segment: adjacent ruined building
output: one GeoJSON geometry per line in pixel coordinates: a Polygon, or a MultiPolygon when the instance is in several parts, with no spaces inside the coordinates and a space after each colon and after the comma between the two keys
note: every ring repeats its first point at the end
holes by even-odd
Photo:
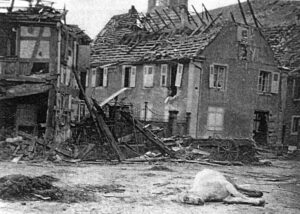
{"type": "Polygon", "coordinates": [[[266,40],[258,28],[239,22],[222,18],[221,14],[213,15],[208,12],[191,14],[187,9],[188,1],[162,1],[149,0],[147,14],[138,13],[133,6],[128,13],[114,16],[100,32],[92,43],[91,58],[91,68],[87,80],[87,95],[94,98],[100,103],[117,91],[120,99],[130,110],[135,117],[145,121],[166,125],[167,135],[185,134],[197,138],[255,138],[258,143],[276,143],[280,137],[280,74],[272,51],[266,40]],[[126,91],[119,91],[127,87],[126,91]]]}
{"type": "Polygon", "coordinates": [[[82,77],[84,78],[84,72],[89,65],[86,59],[82,61],[80,57],[89,54],[89,44],[91,40],[84,32],[75,25],[67,25],[65,22],[66,11],[61,11],[45,5],[38,3],[25,8],[9,8],[0,13],[0,128],[2,132],[15,132],[22,131],[40,137],[44,136],[50,140],[54,139],[58,142],[66,140],[70,135],[70,126],[72,122],[80,120],[84,113],[84,107],[83,103],[80,99],[78,87],[74,79],[73,71],[79,71],[83,73],[82,77]],[[83,55],[81,51],[85,52],[83,55]]]}

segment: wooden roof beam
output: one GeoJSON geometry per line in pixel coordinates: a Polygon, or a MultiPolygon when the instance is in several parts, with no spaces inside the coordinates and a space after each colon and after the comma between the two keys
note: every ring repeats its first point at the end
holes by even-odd
{"type": "Polygon", "coordinates": [[[176,25],[175,24],[165,10],[163,8],[163,11],[168,18],[169,20],[176,29],[176,25]]]}
{"type": "Polygon", "coordinates": [[[159,12],[155,9],[155,11],[158,16],[166,27],[169,28],[169,27],[164,20],[159,12]]]}
{"type": "Polygon", "coordinates": [[[193,5],[192,6],[192,7],[196,14],[198,18],[205,27],[207,25],[201,17],[193,5]]]}
{"type": "Polygon", "coordinates": [[[243,18],[245,25],[248,25],[244,11],[241,4],[240,0],[238,0],[238,4],[240,9],[241,14],[243,18]]]}

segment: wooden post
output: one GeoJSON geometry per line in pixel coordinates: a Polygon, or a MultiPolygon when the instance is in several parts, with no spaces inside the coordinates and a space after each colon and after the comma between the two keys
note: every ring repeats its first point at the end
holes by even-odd
{"type": "Polygon", "coordinates": [[[177,118],[178,112],[179,111],[169,111],[169,131],[172,137],[173,136],[174,136],[178,134],[177,118]]]}
{"type": "Polygon", "coordinates": [[[297,149],[300,149],[300,122],[298,122],[298,126],[297,131],[298,132],[297,139],[297,149]]]}

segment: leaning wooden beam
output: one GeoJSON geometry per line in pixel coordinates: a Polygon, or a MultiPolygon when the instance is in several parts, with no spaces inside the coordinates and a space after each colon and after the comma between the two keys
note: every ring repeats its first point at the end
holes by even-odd
{"type": "Polygon", "coordinates": [[[244,11],[241,4],[240,0],[238,0],[238,2],[241,14],[243,18],[245,25],[248,25],[245,15],[244,11]]]}
{"type": "Polygon", "coordinates": [[[201,17],[193,5],[192,6],[192,7],[198,18],[205,27],[207,25],[201,17]]]}
{"type": "Polygon", "coordinates": [[[120,149],[114,140],[111,141],[111,137],[112,135],[105,122],[101,115],[97,114],[96,114],[88,100],[88,99],[85,94],[84,90],[82,86],[78,75],[74,68],[72,70],[74,74],[76,81],[82,94],[86,105],[96,126],[96,130],[98,134],[99,138],[99,143],[101,142],[102,134],[104,134],[109,138],[108,140],[112,147],[116,153],[118,157],[118,160],[121,161],[125,159],[125,158],[120,149]]]}
{"type": "Polygon", "coordinates": [[[147,14],[147,15],[152,21],[155,25],[157,28],[159,32],[161,29],[158,24],[157,24],[153,18],[150,14],[147,14]]]}
{"type": "Polygon", "coordinates": [[[128,113],[126,112],[122,112],[121,110],[121,116],[126,119],[127,122],[134,126],[150,141],[164,154],[166,153],[167,154],[171,156],[169,157],[176,158],[175,153],[167,147],[164,144],[159,138],[150,131],[147,129],[143,128],[143,126],[134,118],[128,113]]]}
{"type": "MultiPolygon", "coordinates": [[[[217,20],[218,19],[222,16],[222,13],[221,13],[207,26],[206,27],[201,33],[201,34],[206,32],[217,20]]],[[[196,34],[201,27],[201,26],[197,28],[190,36],[192,36],[196,34]]]]}
{"type": "Polygon", "coordinates": [[[160,19],[167,28],[169,28],[169,27],[164,20],[161,15],[156,9],[155,11],[156,13],[160,19]]]}
{"type": "Polygon", "coordinates": [[[198,26],[198,24],[193,17],[189,12],[187,8],[186,7],[186,12],[188,16],[188,19],[190,17],[193,22],[196,26],[197,28],[198,26]]]}
{"type": "Polygon", "coordinates": [[[247,0],[248,6],[249,4],[250,11],[251,13],[256,27],[259,28],[259,27],[256,16],[255,15],[253,8],[249,0],[247,0]]]}
{"type": "Polygon", "coordinates": [[[121,161],[125,159],[125,157],[121,151],[117,143],[117,142],[109,128],[104,119],[102,116],[103,112],[103,110],[102,109],[94,99],[92,99],[93,102],[95,107],[98,111],[102,112],[101,114],[95,114],[97,119],[97,121],[102,132],[105,133],[105,134],[107,138],[109,143],[114,150],[118,156],[119,160],[121,160],[121,161]]]}
{"type": "Polygon", "coordinates": [[[174,12],[181,22],[181,17],[178,13],[174,7],[172,7],[173,12],[174,12]]]}
{"type": "Polygon", "coordinates": [[[209,18],[213,21],[214,20],[212,16],[207,9],[203,3],[202,4],[202,5],[205,11],[205,14],[209,16],[209,18]]]}
{"type": "Polygon", "coordinates": [[[176,27],[175,23],[173,21],[164,9],[163,10],[163,11],[167,17],[174,27],[176,27]]]}
{"type": "Polygon", "coordinates": [[[230,12],[231,18],[234,23],[236,23],[235,17],[234,16],[232,12],[230,12]]]}

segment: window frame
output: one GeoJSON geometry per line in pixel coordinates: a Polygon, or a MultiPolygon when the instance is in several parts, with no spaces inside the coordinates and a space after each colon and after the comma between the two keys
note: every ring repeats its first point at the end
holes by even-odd
{"type": "Polygon", "coordinates": [[[137,71],[137,67],[132,65],[123,65],[122,67],[121,74],[122,78],[121,79],[121,84],[122,88],[135,88],[136,86],[136,79],[137,71]],[[128,83],[126,87],[125,85],[125,80],[126,80],[125,76],[126,72],[126,68],[130,68],[129,72],[128,83]]]}
{"type": "Polygon", "coordinates": [[[293,89],[292,93],[292,96],[294,101],[300,101],[300,76],[297,76],[293,78],[293,86],[292,91],[293,89]],[[297,81],[299,82],[298,85],[299,83],[298,89],[299,91],[297,95],[299,96],[297,98],[296,95],[296,91],[297,81]]]}
{"type": "MultiPolygon", "coordinates": [[[[227,82],[229,66],[226,64],[214,63],[210,65],[209,80],[209,88],[214,89],[216,89],[222,91],[226,91],[227,89],[227,82]],[[223,86],[218,86],[219,80],[219,73],[217,73],[217,80],[215,80],[216,74],[216,68],[224,68],[223,81],[223,86]],[[211,70],[213,66],[213,72],[214,72],[213,76],[213,80],[211,80],[211,70]],[[212,86],[211,81],[213,81],[213,85],[212,86]],[[216,85],[215,87],[215,83],[216,81],[216,85]]],[[[218,70],[219,72],[219,69],[218,70]]]]}
{"type": "Polygon", "coordinates": [[[143,88],[146,89],[152,88],[154,87],[154,83],[155,69],[156,66],[154,65],[144,65],[143,68],[143,88]],[[149,76],[152,75],[152,80],[151,85],[149,82],[150,86],[146,85],[146,80],[148,75],[149,76]],[[151,67],[152,72],[150,75],[149,71],[151,67]]]}
{"type": "Polygon", "coordinates": [[[207,119],[207,130],[210,131],[215,131],[222,132],[224,129],[224,121],[225,109],[222,107],[209,106],[208,108],[207,119]],[[222,121],[221,119],[222,123],[223,124],[219,125],[216,124],[212,125],[210,123],[210,114],[214,114],[215,119],[215,123],[217,120],[216,116],[219,115],[221,115],[222,121]]]}
{"type": "MultiPolygon", "coordinates": [[[[295,119],[298,119],[298,123],[300,123],[300,115],[293,115],[291,119],[291,135],[298,135],[298,131],[295,131],[294,129],[295,123],[295,119]]],[[[298,126],[299,128],[299,125],[298,126]]]]}
{"type": "Polygon", "coordinates": [[[257,90],[259,94],[271,94],[272,92],[272,84],[273,72],[268,70],[259,70],[258,79],[257,86],[257,90]],[[267,91],[263,91],[261,90],[262,88],[260,90],[260,85],[263,85],[261,84],[260,84],[261,74],[262,72],[267,73],[269,76],[268,82],[269,86],[268,84],[268,89],[267,91]]]}

